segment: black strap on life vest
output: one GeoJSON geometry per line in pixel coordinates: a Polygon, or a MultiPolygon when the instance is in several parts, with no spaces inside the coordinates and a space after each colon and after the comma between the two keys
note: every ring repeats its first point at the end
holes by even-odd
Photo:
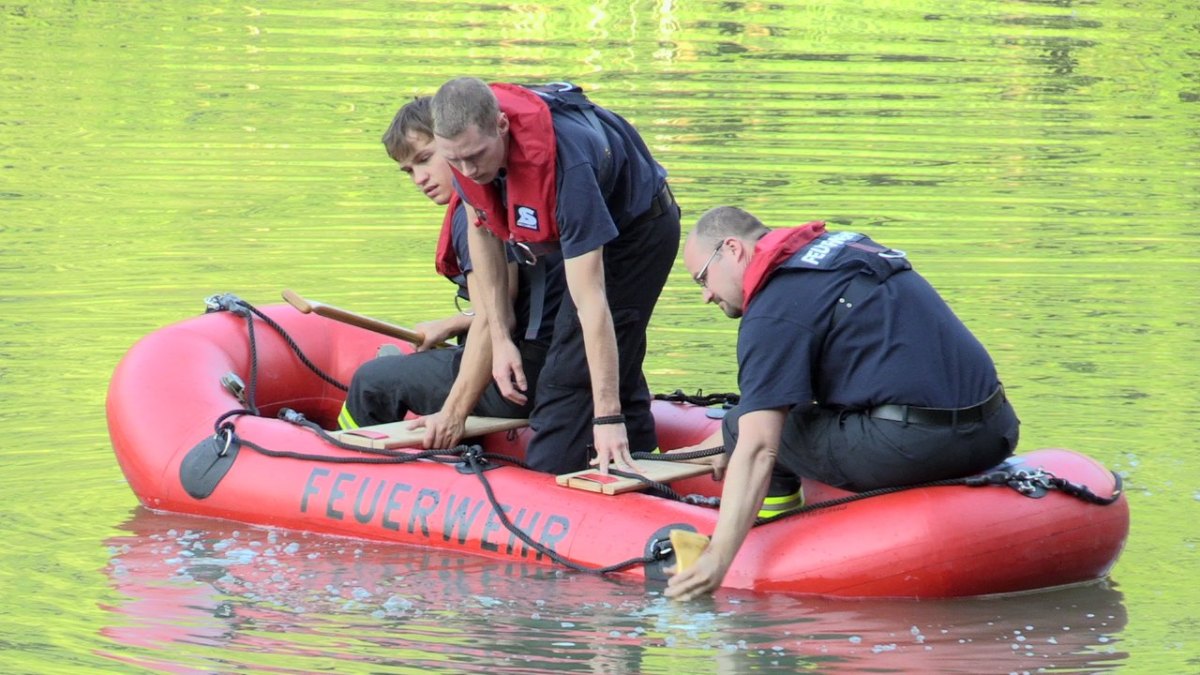
{"type": "Polygon", "coordinates": [[[529,298],[528,319],[524,336],[527,341],[537,339],[544,314],[545,297],[547,288],[547,278],[546,263],[542,261],[533,265],[529,270],[529,298]]]}
{"type": "Polygon", "coordinates": [[[602,124],[594,111],[595,104],[590,101],[584,93],[581,87],[569,82],[562,81],[536,85],[521,85],[537,94],[547,101],[563,103],[580,112],[603,141],[604,145],[602,163],[599,173],[602,182],[609,181],[612,164],[612,150],[607,135],[602,124]]]}

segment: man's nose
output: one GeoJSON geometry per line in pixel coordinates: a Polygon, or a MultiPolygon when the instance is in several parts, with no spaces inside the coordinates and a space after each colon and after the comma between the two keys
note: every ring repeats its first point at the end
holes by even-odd
{"type": "Polygon", "coordinates": [[[702,289],[702,296],[705,303],[715,303],[716,299],[714,293],[708,288],[706,287],[702,289]]]}

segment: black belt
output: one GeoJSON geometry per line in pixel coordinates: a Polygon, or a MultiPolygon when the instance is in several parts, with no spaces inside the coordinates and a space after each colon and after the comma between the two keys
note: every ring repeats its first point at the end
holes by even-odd
{"type": "Polygon", "coordinates": [[[668,212],[670,208],[674,207],[676,203],[668,184],[664,182],[662,189],[656,194],[652,201],[650,208],[636,219],[635,222],[643,222],[657,218],[668,212]]]}
{"type": "Polygon", "coordinates": [[[909,423],[948,426],[982,421],[1001,408],[1006,400],[1002,386],[999,386],[991,396],[981,403],[970,407],[957,409],[928,408],[915,406],[891,404],[881,405],[866,411],[867,415],[873,418],[909,423]]]}

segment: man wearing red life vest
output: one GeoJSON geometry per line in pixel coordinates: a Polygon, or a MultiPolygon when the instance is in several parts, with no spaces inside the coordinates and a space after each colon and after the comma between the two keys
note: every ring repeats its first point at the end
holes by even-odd
{"type": "Polygon", "coordinates": [[[724,480],[720,511],[710,544],[691,567],[677,572],[669,581],[667,596],[686,599],[713,591],[720,584],[767,497],[795,491],[801,479],[808,478],[856,492],[968,476],[998,465],[1015,450],[1019,422],[1006,398],[989,354],[934,290],[911,266],[903,253],[879,245],[859,233],[826,231],[822,222],[770,230],[746,210],[720,206],[702,215],[684,246],[684,265],[702,289],[704,300],[718,305],[727,316],[740,319],[737,348],[740,401],[726,416],[722,430],[696,447],[726,446],[714,463],[724,480]]]}
{"type": "MultiPolygon", "coordinates": [[[[531,408],[505,399],[491,382],[490,369],[486,361],[489,343],[486,333],[458,349],[430,349],[436,344],[470,330],[472,316],[461,314],[417,325],[426,338],[415,354],[382,356],[362,364],[354,374],[338,423],[343,429],[399,421],[411,411],[423,416],[410,426],[426,428],[424,447],[452,447],[461,437],[468,414],[512,418],[528,417],[531,408]]],[[[436,270],[458,286],[458,296],[470,301],[470,290],[475,284],[467,243],[467,209],[455,192],[450,165],[435,151],[430,97],[422,97],[403,105],[382,139],[389,155],[428,199],[446,208],[437,245],[436,270]]],[[[543,256],[536,265],[506,264],[515,292],[510,304],[517,319],[515,338],[527,373],[535,380],[543,364],[553,326],[553,320],[565,284],[560,256],[543,256]]]]}
{"type": "Polygon", "coordinates": [[[635,129],[622,118],[588,101],[577,88],[569,86],[532,88],[461,78],[443,84],[433,102],[437,148],[454,170],[461,195],[478,215],[480,227],[470,228],[469,246],[484,295],[475,301],[486,304],[492,342],[492,375],[507,398],[519,402],[532,393],[510,335],[511,313],[505,306],[507,282],[501,273],[505,241],[524,247],[532,258],[554,249],[562,252],[569,293],[558,312],[552,343],[537,387],[531,425],[535,432],[526,459],[537,470],[559,474],[587,467],[589,446],[594,446],[600,471],[606,472],[610,461],[632,469],[631,451],[650,451],[656,444],[649,392],[641,368],[646,350],[646,331],[653,309],[672,266],[679,244],[679,211],[666,185],[666,172],[653,158],[635,129]]]}

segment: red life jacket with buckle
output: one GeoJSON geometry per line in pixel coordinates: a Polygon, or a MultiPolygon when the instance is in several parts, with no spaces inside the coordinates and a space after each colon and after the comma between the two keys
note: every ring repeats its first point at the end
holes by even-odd
{"type": "Polygon", "coordinates": [[[496,83],[490,86],[509,122],[508,150],[505,165],[507,206],[496,184],[480,185],[453,170],[460,189],[467,202],[477,211],[480,225],[485,226],[501,240],[534,243],[554,242],[559,239],[556,217],[556,142],[551,114],[548,106],[537,93],[514,84],[496,83]]]}
{"type": "Polygon", "coordinates": [[[453,194],[447,206],[440,232],[436,251],[435,266],[438,273],[452,280],[462,274],[458,256],[453,244],[452,226],[456,210],[461,206],[462,201],[458,194],[453,194]]]}
{"type": "Polygon", "coordinates": [[[772,273],[790,259],[795,253],[825,232],[825,223],[821,221],[813,221],[797,227],[774,229],[756,243],[752,260],[743,275],[743,309],[749,306],[751,299],[766,283],[772,273]]]}

